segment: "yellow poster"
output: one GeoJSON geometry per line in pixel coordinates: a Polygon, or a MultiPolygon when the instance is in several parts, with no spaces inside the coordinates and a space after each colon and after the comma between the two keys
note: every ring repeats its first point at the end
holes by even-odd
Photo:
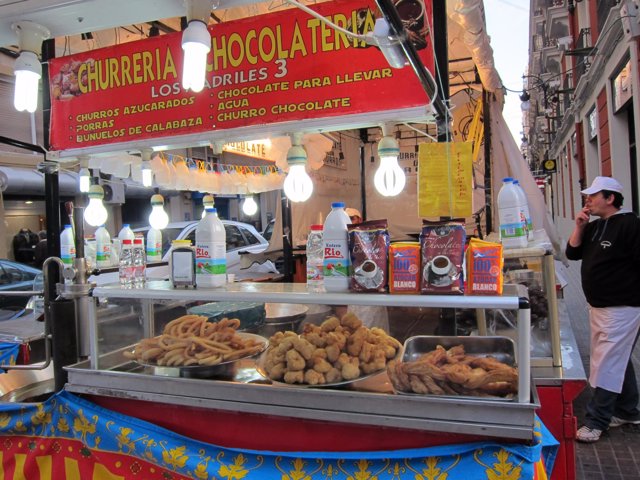
{"type": "Polygon", "coordinates": [[[420,144],[419,151],[418,176],[418,216],[423,217],[451,217],[456,218],[472,216],[472,191],[473,187],[472,164],[472,144],[468,142],[460,142],[458,143],[426,143],[420,144]]]}

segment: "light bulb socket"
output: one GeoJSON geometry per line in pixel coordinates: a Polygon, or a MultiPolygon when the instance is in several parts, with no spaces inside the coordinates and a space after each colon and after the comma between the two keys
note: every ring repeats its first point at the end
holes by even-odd
{"type": "Polygon", "coordinates": [[[202,201],[202,202],[206,209],[206,207],[213,207],[214,205],[214,199],[213,195],[207,194],[203,196],[202,201]]]}
{"type": "Polygon", "coordinates": [[[91,199],[98,199],[102,200],[104,197],[104,192],[103,187],[97,184],[92,184],[94,185],[91,185],[88,193],[88,197],[91,199]]]}
{"type": "Polygon", "coordinates": [[[162,195],[158,194],[153,194],[150,200],[151,205],[154,206],[159,206],[157,205],[163,206],[164,204],[164,199],[162,195]]]}
{"type": "Polygon", "coordinates": [[[42,42],[50,37],[50,32],[47,28],[32,21],[24,20],[12,24],[11,27],[16,33],[19,39],[19,47],[21,51],[28,51],[38,55],[42,48],[42,42]]]}
{"type": "Polygon", "coordinates": [[[307,154],[304,148],[300,145],[294,145],[287,151],[287,161],[290,166],[302,164],[306,164],[307,160],[307,154]]]}
{"type": "Polygon", "coordinates": [[[206,47],[206,51],[209,52],[211,48],[211,36],[205,23],[200,20],[195,19],[190,21],[187,27],[183,32],[181,46],[182,44],[183,51],[188,44],[198,44],[206,47]]]}
{"type": "Polygon", "coordinates": [[[382,137],[378,144],[378,155],[380,158],[393,156],[394,157],[398,157],[400,151],[398,143],[393,137],[387,135],[382,137]]]}

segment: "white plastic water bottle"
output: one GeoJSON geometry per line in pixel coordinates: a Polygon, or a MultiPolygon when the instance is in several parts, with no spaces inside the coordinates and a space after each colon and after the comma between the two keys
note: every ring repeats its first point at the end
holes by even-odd
{"type": "Polygon", "coordinates": [[[499,224],[500,237],[504,248],[523,248],[527,246],[526,220],[522,211],[518,195],[512,178],[508,177],[503,179],[503,184],[498,194],[499,224]]]}
{"type": "Polygon", "coordinates": [[[349,292],[349,277],[350,257],[348,245],[348,232],[347,225],[351,223],[349,218],[345,211],[343,202],[333,202],[331,211],[327,216],[324,224],[323,233],[323,265],[324,287],[327,292],[349,292]]]}
{"type": "Polygon", "coordinates": [[[147,234],[146,255],[147,253],[147,263],[151,263],[158,262],[162,261],[162,234],[160,230],[152,228],[150,228],[147,234]]]}
{"type": "Polygon", "coordinates": [[[129,224],[123,224],[123,226],[118,235],[118,239],[119,239],[121,243],[123,240],[128,239],[132,241],[133,242],[135,238],[135,235],[131,228],[129,224]]]}
{"type": "Polygon", "coordinates": [[[226,235],[224,225],[218,217],[216,208],[207,208],[205,216],[198,224],[195,233],[195,238],[196,254],[195,259],[196,283],[198,287],[218,287],[226,285],[226,235]]]}
{"type": "Polygon", "coordinates": [[[74,260],[76,256],[76,250],[73,232],[71,225],[65,225],[63,230],[60,236],[61,259],[65,266],[72,266],[74,260]]]}
{"type": "Polygon", "coordinates": [[[324,285],[323,268],[324,253],[323,246],[323,225],[312,225],[307,241],[306,250],[306,263],[307,285],[309,291],[313,292],[317,292],[321,291],[324,285]]]}
{"type": "Polygon", "coordinates": [[[142,238],[135,238],[133,242],[132,256],[133,274],[133,288],[144,288],[146,279],[146,264],[145,251],[142,238]]]}
{"type": "Polygon", "coordinates": [[[102,267],[103,268],[112,266],[111,257],[111,238],[106,228],[102,225],[95,231],[96,247],[96,262],[98,268],[102,267]]]}
{"type": "Polygon", "coordinates": [[[527,235],[528,241],[533,240],[533,228],[532,221],[528,204],[528,199],[526,194],[519,181],[514,179],[513,183],[516,187],[516,191],[520,205],[522,211],[526,220],[527,235]]]}
{"type": "Polygon", "coordinates": [[[132,240],[128,239],[123,239],[121,247],[119,261],[119,279],[120,287],[123,288],[129,289],[133,287],[133,268],[134,270],[132,254],[132,240]]]}

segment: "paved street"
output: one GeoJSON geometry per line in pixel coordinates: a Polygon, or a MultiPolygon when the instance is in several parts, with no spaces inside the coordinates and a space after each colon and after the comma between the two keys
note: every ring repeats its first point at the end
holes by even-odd
{"type": "MultiPolygon", "coordinates": [[[[640,480],[640,425],[626,425],[621,427],[612,429],[604,433],[599,442],[592,444],[577,443],[577,480],[640,480]]],[[[564,289],[564,299],[587,376],[589,369],[589,334],[588,317],[586,303],[580,285],[580,262],[570,262],[569,268],[564,272],[569,283],[564,289]]],[[[588,388],[576,400],[574,405],[579,427],[584,416],[585,407],[590,395],[588,388]]],[[[640,381],[640,347],[636,346],[633,356],[639,383],[640,381]]]]}

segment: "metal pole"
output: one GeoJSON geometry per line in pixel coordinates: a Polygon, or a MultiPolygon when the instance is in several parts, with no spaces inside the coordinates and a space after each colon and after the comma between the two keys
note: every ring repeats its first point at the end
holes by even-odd
{"type": "Polygon", "coordinates": [[[291,209],[288,197],[285,195],[284,190],[281,190],[282,217],[283,253],[283,266],[284,282],[291,283],[293,282],[293,267],[292,232],[291,224],[292,225],[291,209]]]}
{"type": "Polygon", "coordinates": [[[484,141],[484,159],[485,167],[484,178],[485,200],[485,235],[489,235],[492,231],[492,189],[491,134],[491,119],[489,101],[490,93],[483,89],[483,117],[484,127],[483,131],[484,141]]]}
{"type": "Polygon", "coordinates": [[[363,220],[367,219],[366,185],[366,175],[365,168],[366,164],[365,157],[366,154],[365,149],[368,142],[368,131],[365,127],[359,130],[360,134],[360,193],[361,199],[363,220]]]}

